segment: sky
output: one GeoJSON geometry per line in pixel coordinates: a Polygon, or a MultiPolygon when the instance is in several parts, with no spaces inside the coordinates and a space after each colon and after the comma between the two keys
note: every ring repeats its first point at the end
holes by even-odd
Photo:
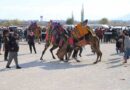
{"type": "Polygon", "coordinates": [[[81,19],[81,14],[82,4],[84,7],[84,17],[91,20],[99,20],[105,17],[111,20],[112,19],[116,19],[120,17],[122,17],[126,15],[130,14],[130,0],[0,0],[0,19],[13,19],[28,20],[32,20],[32,19],[36,20],[40,20],[40,16],[43,16],[43,20],[47,21],[48,20],[66,20],[66,19],[71,17],[73,12],[74,18],[74,19],[80,21],[81,19]]]}

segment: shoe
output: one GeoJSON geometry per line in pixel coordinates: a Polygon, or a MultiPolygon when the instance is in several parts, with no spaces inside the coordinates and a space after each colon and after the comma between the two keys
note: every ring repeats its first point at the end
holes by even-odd
{"type": "Polygon", "coordinates": [[[8,59],[6,59],[3,61],[8,61],[8,59]]]}
{"type": "Polygon", "coordinates": [[[81,57],[82,57],[80,53],[79,55],[81,57]]]}
{"type": "Polygon", "coordinates": [[[4,61],[8,61],[8,58],[4,57],[4,61]]]}
{"type": "Polygon", "coordinates": [[[123,64],[127,63],[127,61],[124,61],[123,64]]]}
{"type": "Polygon", "coordinates": [[[12,68],[10,66],[6,66],[6,68],[12,68]]]}
{"type": "Polygon", "coordinates": [[[16,69],[21,69],[21,67],[19,66],[17,66],[16,69]]]}

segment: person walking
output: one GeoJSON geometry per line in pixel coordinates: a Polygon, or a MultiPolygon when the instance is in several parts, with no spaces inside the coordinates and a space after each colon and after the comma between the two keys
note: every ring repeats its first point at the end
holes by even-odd
{"type": "Polygon", "coordinates": [[[14,59],[16,67],[16,69],[21,69],[21,68],[18,63],[18,56],[19,46],[17,42],[18,37],[17,34],[13,33],[15,34],[11,34],[9,37],[9,59],[7,63],[6,68],[11,68],[10,65],[13,59],[14,59]]]}
{"type": "Polygon", "coordinates": [[[123,32],[124,40],[124,46],[123,44],[124,48],[124,62],[122,63],[127,63],[128,58],[129,60],[130,52],[130,38],[128,33],[125,29],[123,32]]]}
{"type": "Polygon", "coordinates": [[[117,54],[120,53],[124,52],[123,51],[123,37],[125,36],[120,35],[116,40],[116,50],[117,54]]]}
{"type": "Polygon", "coordinates": [[[9,36],[8,38],[9,34],[9,31],[8,30],[4,30],[3,33],[3,45],[4,57],[4,61],[5,61],[9,60],[7,59],[8,57],[9,47],[9,43],[8,45],[9,41],[9,36]]]}
{"type": "Polygon", "coordinates": [[[31,54],[32,52],[32,46],[36,55],[35,41],[34,42],[35,37],[33,32],[31,31],[29,35],[28,36],[28,41],[30,52],[31,54]]]}

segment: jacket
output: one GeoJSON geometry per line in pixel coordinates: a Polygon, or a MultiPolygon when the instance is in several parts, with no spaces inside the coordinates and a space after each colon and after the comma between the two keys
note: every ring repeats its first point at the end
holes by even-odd
{"type": "Polygon", "coordinates": [[[19,46],[17,42],[16,43],[16,38],[14,36],[10,36],[9,41],[9,51],[12,52],[18,52],[19,50],[19,46]]]}

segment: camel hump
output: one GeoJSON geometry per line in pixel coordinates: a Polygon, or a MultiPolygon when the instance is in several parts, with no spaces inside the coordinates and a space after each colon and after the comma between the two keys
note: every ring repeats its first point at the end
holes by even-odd
{"type": "Polygon", "coordinates": [[[77,35],[78,37],[79,38],[89,33],[88,29],[84,26],[83,27],[81,23],[80,23],[76,25],[75,28],[75,33],[79,35],[77,35]]]}
{"type": "Polygon", "coordinates": [[[96,35],[96,34],[93,30],[93,29],[88,26],[87,25],[87,29],[92,35],[94,38],[96,35]]]}

